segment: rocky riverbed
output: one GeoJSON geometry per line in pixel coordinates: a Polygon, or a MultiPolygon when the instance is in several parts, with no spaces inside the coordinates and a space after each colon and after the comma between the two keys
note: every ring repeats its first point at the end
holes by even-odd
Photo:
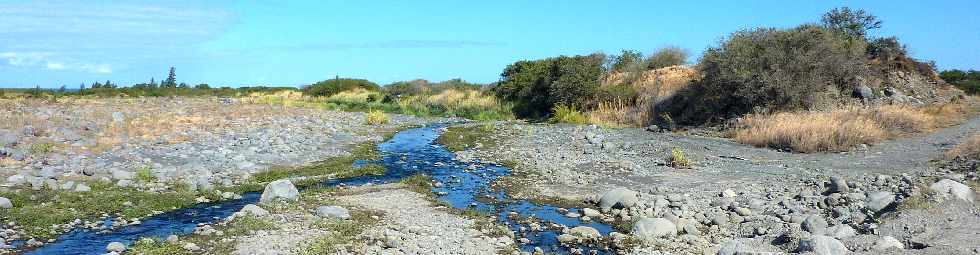
{"type": "Polygon", "coordinates": [[[595,206],[593,212],[572,212],[579,217],[587,217],[620,225],[630,238],[613,237],[622,251],[643,254],[743,254],[747,252],[793,252],[825,254],[862,253],[968,254],[980,251],[980,244],[973,241],[980,236],[973,226],[980,224],[980,208],[975,198],[977,172],[955,172],[939,168],[930,162],[955,143],[978,130],[980,120],[974,119],[962,125],[922,137],[903,138],[850,153],[824,154],[796,154],[744,146],[720,138],[653,132],[642,129],[605,129],[596,127],[515,123],[472,124],[476,131],[491,137],[467,150],[457,152],[457,158],[463,160],[479,159],[499,162],[514,166],[516,175],[497,184],[517,197],[595,206]],[[671,151],[679,151],[691,163],[691,167],[676,167],[671,151]]]}

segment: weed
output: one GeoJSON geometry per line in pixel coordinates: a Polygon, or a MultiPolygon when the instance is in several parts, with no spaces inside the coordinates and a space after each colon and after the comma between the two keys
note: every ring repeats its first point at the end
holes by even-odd
{"type": "Polygon", "coordinates": [[[677,148],[672,148],[670,154],[670,155],[667,159],[668,165],[675,168],[691,168],[692,163],[687,157],[683,151],[677,148]]]}
{"type": "Polygon", "coordinates": [[[351,211],[351,220],[327,219],[321,219],[314,223],[313,226],[330,231],[330,233],[315,239],[306,247],[299,252],[303,255],[326,254],[333,254],[337,253],[338,246],[349,242],[353,240],[365,230],[376,222],[376,218],[381,215],[375,212],[358,210],[351,211]]]}
{"type": "Polygon", "coordinates": [[[552,110],[554,115],[548,120],[554,123],[584,124],[588,124],[589,120],[583,113],[577,110],[575,106],[556,105],[552,110]]]}
{"type": "Polygon", "coordinates": [[[385,115],[385,113],[379,110],[373,110],[366,115],[366,123],[370,125],[378,125],[385,124],[389,122],[389,118],[385,115]]]}
{"type": "Polygon", "coordinates": [[[53,151],[55,144],[47,142],[42,142],[40,143],[35,143],[30,146],[29,150],[28,150],[30,154],[35,155],[45,155],[53,151]]]}
{"type": "Polygon", "coordinates": [[[454,152],[461,151],[471,148],[488,147],[495,147],[497,144],[493,135],[496,130],[497,129],[490,125],[482,125],[480,126],[467,126],[451,127],[436,140],[436,142],[445,146],[449,150],[454,152]]]}
{"type": "Polygon", "coordinates": [[[141,181],[147,183],[153,182],[157,179],[156,178],[152,173],[152,169],[148,166],[144,166],[139,168],[136,172],[136,178],[141,181]]]}
{"type": "Polygon", "coordinates": [[[428,194],[432,192],[431,190],[433,186],[431,178],[423,174],[417,174],[410,177],[401,180],[401,183],[408,187],[411,190],[417,193],[424,194],[428,194]]]}

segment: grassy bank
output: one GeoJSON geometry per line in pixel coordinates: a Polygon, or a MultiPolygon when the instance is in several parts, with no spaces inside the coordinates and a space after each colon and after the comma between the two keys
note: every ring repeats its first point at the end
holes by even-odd
{"type": "Polygon", "coordinates": [[[498,144],[493,135],[498,132],[498,129],[488,123],[483,125],[459,126],[449,127],[436,141],[436,143],[444,145],[448,150],[453,152],[466,150],[472,148],[493,147],[498,144]]]}
{"type": "Polygon", "coordinates": [[[492,120],[513,119],[510,104],[499,100],[494,96],[475,91],[448,89],[436,94],[427,94],[407,95],[396,97],[386,96],[382,92],[363,89],[354,89],[327,96],[310,96],[294,91],[282,91],[275,93],[254,93],[241,98],[242,102],[256,104],[281,105],[291,107],[303,107],[333,110],[367,112],[376,111],[425,117],[460,117],[476,120],[492,120]]]}

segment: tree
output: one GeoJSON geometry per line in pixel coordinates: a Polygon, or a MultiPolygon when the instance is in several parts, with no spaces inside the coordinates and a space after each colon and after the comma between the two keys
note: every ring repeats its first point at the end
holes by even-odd
{"type": "Polygon", "coordinates": [[[313,96],[330,96],[345,91],[358,88],[374,91],[379,91],[381,87],[374,83],[364,79],[336,78],[329,80],[321,81],[311,85],[304,86],[303,90],[305,94],[313,96]]]}
{"type": "Polygon", "coordinates": [[[64,94],[66,91],[66,85],[62,85],[58,90],[59,93],[64,94]]]}
{"type": "Polygon", "coordinates": [[[629,50],[622,50],[621,54],[615,57],[614,61],[611,67],[612,70],[617,72],[638,71],[638,69],[642,63],[643,54],[637,51],[629,50]]]}
{"type": "Polygon", "coordinates": [[[527,118],[539,118],[548,116],[555,105],[560,104],[570,107],[587,110],[595,104],[594,100],[598,94],[599,80],[605,71],[603,67],[605,56],[598,53],[585,56],[566,56],[530,61],[519,61],[507,66],[501,75],[502,79],[493,90],[501,98],[514,102],[513,111],[518,117],[527,118]]]}
{"type": "Polygon", "coordinates": [[[210,86],[208,84],[204,83],[203,83],[195,86],[195,89],[206,90],[210,89],[210,86]]]}
{"type": "Polygon", "coordinates": [[[183,82],[181,82],[178,86],[178,88],[185,89],[189,88],[189,85],[183,82]]]}
{"type": "Polygon", "coordinates": [[[863,10],[853,10],[847,7],[835,8],[824,14],[821,20],[824,27],[845,35],[851,38],[865,38],[869,30],[880,28],[882,22],[872,15],[867,13],[863,10]]]}
{"type": "Polygon", "coordinates": [[[657,69],[672,66],[686,64],[688,54],[686,50],[678,47],[666,47],[658,50],[654,53],[646,60],[646,64],[648,69],[657,69]]]}
{"type": "Polygon", "coordinates": [[[177,86],[175,74],[175,69],[174,67],[170,67],[167,79],[166,79],[161,83],[161,87],[166,88],[176,88],[177,86]]]}

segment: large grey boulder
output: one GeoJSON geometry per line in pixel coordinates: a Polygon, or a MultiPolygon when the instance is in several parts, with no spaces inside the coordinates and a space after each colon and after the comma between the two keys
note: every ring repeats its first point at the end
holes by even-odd
{"type": "Polygon", "coordinates": [[[260,203],[269,203],[279,199],[291,201],[295,201],[299,199],[299,194],[298,190],[292,183],[292,182],[286,179],[270,182],[265,188],[260,198],[260,203]]]}
{"type": "Polygon", "coordinates": [[[828,224],[824,218],[819,215],[808,215],[804,220],[801,225],[802,229],[807,231],[813,234],[826,234],[827,230],[828,224]]]}
{"type": "Polygon", "coordinates": [[[8,198],[4,197],[0,197],[0,208],[5,209],[9,209],[13,207],[12,203],[8,198]]]}
{"type": "Polygon", "coordinates": [[[333,218],[345,220],[350,219],[349,211],[345,208],[337,206],[319,206],[316,211],[317,216],[325,218],[333,218]]]}
{"type": "Polygon", "coordinates": [[[820,255],[838,255],[847,254],[849,251],[842,242],[832,237],[821,235],[812,235],[809,239],[801,240],[799,248],[799,252],[811,252],[820,255]]]}
{"type": "Polygon", "coordinates": [[[830,192],[833,193],[846,193],[850,192],[849,186],[848,185],[845,179],[839,176],[833,176],[830,180],[830,192]]]}
{"type": "Polygon", "coordinates": [[[106,250],[110,251],[111,252],[121,253],[125,251],[127,249],[126,245],[120,242],[112,242],[107,245],[106,250]]]}
{"type": "Polygon", "coordinates": [[[645,240],[649,240],[662,237],[670,237],[676,235],[677,231],[676,224],[665,218],[642,218],[633,225],[632,234],[638,238],[645,240]]]}
{"type": "Polygon", "coordinates": [[[630,207],[634,205],[637,201],[637,192],[624,188],[616,188],[611,190],[607,191],[600,197],[599,201],[599,205],[602,210],[607,211],[614,207],[630,207]]]}
{"type": "Polygon", "coordinates": [[[239,212],[243,214],[248,214],[259,217],[265,216],[269,214],[270,213],[266,210],[256,205],[252,204],[248,204],[243,207],[239,212]]]}
{"type": "Polygon", "coordinates": [[[0,129],[0,147],[12,147],[17,144],[17,142],[19,138],[16,134],[16,133],[9,130],[4,129],[0,129]]]}
{"type": "Polygon", "coordinates": [[[892,204],[895,200],[895,196],[892,192],[880,191],[878,192],[873,192],[868,194],[867,199],[867,208],[876,213],[877,213],[883,210],[892,204]]]}
{"type": "Polygon", "coordinates": [[[872,248],[875,250],[881,251],[893,249],[902,250],[905,248],[903,243],[895,238],[891,236],[883,236],[878,240],[877,240],[872,248]]]}
{"type": "Polygon", "coordinates": [[[601,237],[601,233],[596,229],[591,227],[585,226],[578,226],[568,230],[568,234],[572,235],[578,238],[591,240],[593,239],[597,239],[601,237]]]}
{"type": "Polygon", "coordinates": [[[975,200],[976,195],[974,191],[968,186],[964,184],[954,181],[950,179],[943,179],[931,185],[930,189],[941,194],[945,196],[950,194],[957,198],[966,202],[971,203],[975,200]]]}

